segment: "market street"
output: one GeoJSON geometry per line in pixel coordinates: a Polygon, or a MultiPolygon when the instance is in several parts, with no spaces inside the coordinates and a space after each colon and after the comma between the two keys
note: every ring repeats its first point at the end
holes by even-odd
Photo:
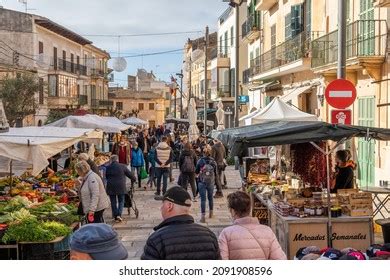
{"type": "MultiPolygon", "coordinates": [[[[135,198],[139,212],[139,218],[135,219],[134,213],[132,210],[130,218],[127,214],[127,209],[124,210],[124,219],[126,220],[121,223],[113,223],[115,228],[121,236],[123,243],[128,250],[129,254],[129,259],[139,259],[142,254],[145,243],[149,235],[153,232],[153,228],[161,222],[162,220],[160,212],[161,201],[154,200],[154,194],[155,190],[151,191],[149,189],[146,191],[142,190],[136,191],[135,198]]],[[[240,187],[240,179],[238,171],[234,170],[234,166],[229,166],[226,173],[228,186],[227,184],[228,189],[224,191],[224,198],[219,198],[214,200],[214,213],[215,217],[211,219],[206,218],[207,226],[218,236],[221,230],[225,227],[231,225],[231,219],[226,204],[226,195],[240,187]]],[[[197,203],[195,202],[191,212],[196,222],[200,219],[200,198],[197,203]]],[[[178,169],[174,169],[173,174],[176,180],[178,176],[178,169]]],[[[176,182],[172,182],[168,186],[174,186],[176,182]]],[[[109,215],[106,220],[112,222],[109,215]]]]}

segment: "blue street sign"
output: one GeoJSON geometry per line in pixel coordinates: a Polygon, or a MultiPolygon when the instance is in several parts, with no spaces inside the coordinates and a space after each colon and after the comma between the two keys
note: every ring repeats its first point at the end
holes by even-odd
{"type": "Polygon", "coordinates": [[[244,104],[249,103],[249,96],[244,95],[240,95],[242,96],[239,96],[239,102],[244,104]]]}

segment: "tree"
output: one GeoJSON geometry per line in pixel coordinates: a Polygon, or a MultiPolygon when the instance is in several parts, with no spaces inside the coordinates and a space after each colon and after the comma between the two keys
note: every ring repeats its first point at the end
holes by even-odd
{"type": "Polygon", "coordinates": [[[67,110],[53,109],[51,109],[48,114],[47,121],[46,119],[46,124],[49,124],[66,117],[72,114],[72,112],[67,110]]]}
{"type": "Polygon", "coordinates": [[[17,121],[22,121],[26,116],[32,115],[36,113],[37,106],[37,102],[35,97],[35,93],[39,91],[39,88],[44,85],[40,85],[38,75],[30,73],[24,73],[19,76],[15,77],[6,76],[3,80],[0,81],[0,98],[3,100],[4,108],[10,127],[14,127],[17,121]]]}

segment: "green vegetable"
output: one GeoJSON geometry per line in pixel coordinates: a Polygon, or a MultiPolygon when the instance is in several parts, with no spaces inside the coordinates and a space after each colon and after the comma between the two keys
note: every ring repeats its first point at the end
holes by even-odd
{"type": "Polygon", "coordinates": [[[2,211],[7,212],[12,212],[20,210],[20,209],[28,207],[32,203],[25,197],[17,196],[13,198],[12,198],[2,210],[2,211]]]}
{"type": "Polygon", "coordinates": [[[0,224],[4,224],[9,222],[12,221],[10,214],[6,214],[4,215],[0,215],[0,224]]]}
{"type": "Polygon", "coordinates": [[[55,221],[66,225],[69,226],[76,222],[79,222],[80,220],[79,216],[77,214],[73,214],[73,213],[68,212],[66,213],[61,213],[56,215],[51,213],[47,215],[43,216],[40,217],[41,220],[50,221],[55,221]]]}
{"type": "Polygon", "coordinates": [[[51,233],[57,237],[65,236],[69,235],[72,231],[69,227],[65,225],[54,221],[49,221],[51,222],[45,222],[42,224],[42,228],[49,231],[51,233]]]}
{"type": "Polygon", "coordinates": [[[2,239],[2,242],[7,243],[14,241],[19,242],[47,242],[52,240],[56,237],[53,233],[46,229],[41,226],[39,222],[35,219],[26,219],[20,222],[15,222],[10,224],[8,229],[5,233],[2,239]]]}
{"type": "Polygon", "coordinates": [[[21,221],[31,219],[36,219],[36,216],[32,215],[29,211],[23,208],[18,211],[13,212],[9,214],[11,221],[21,221]]]}

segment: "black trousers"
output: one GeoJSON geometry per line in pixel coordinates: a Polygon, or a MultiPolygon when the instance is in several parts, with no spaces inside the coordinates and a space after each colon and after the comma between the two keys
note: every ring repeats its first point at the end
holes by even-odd
{"type": "Polygon", "coordinates": [[[223,168],[221,167],[217,167],[217,175],[215,180],[216,182],[216,186],[217,190],[216,193],[222,193],[222,188],[221,175],[222,177],[223,168]]]}
{"type": "Polygon", "coordinates": [[[196,195],[196,188],[195,173],[190,173],[192,172],[186,173],[188,172],[185,172],[181,173],[181,185],[186,191],[187,189],[188,184],[190,184],[193,196],[194,198],[196,195]]]}
{"type": "Polygon", "coordinates": [[[144,156],[145,168],[146,171],[149,172],[149,166],[148,153],[144,153],[143,156],[144,156]]]}

